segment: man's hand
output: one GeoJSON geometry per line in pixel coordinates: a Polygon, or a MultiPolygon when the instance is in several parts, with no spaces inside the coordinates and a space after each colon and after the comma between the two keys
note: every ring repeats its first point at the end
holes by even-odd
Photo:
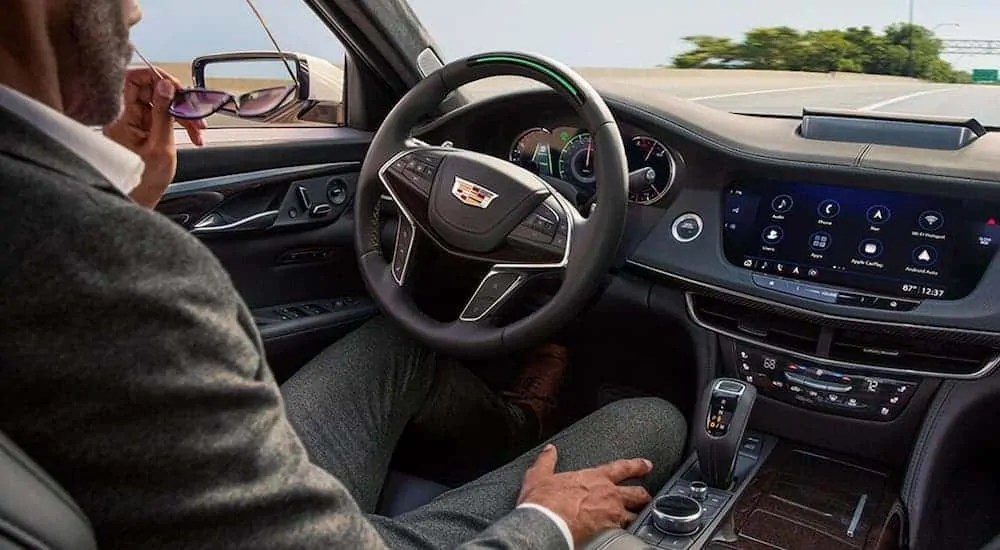
{"type": "MultiPolygon", "coordinates": [[[[104,128],[104,135],[132,151],[143,159],[145,167],[141,182],[129,195],[138,203],[151,209],[156,205],[166,188],[172,181],[176,172],[177,160],[173,131],[174,118],[168,110],[176,91],[184,87],[175,77],[161,70],[162,79],[150,68],[134,68],[127,73],[124,91],[124,109],[118,120],[104,128]]],[[[203,145],[202,130],[208,127],[203,120],[177,120],[186,130],[192,142],[199,146],[203,145]]]]}
{"type": "Polygon", "coordinates": [[[583,544],[605,528],[623,527],[634,520],[636,516],[631,510],[642,509],[652,498],[643,487],[617,485],[622,481],[647,475],[652,470],[652,463],[645,459],[619,460],[593,468],[563,473],[554,473],[558,455],[555,446],[547,445],[534,463],[525,473],[518,504],[532,503],[544,506],[561,517],[567,522],[576,544],[583,544]]]}

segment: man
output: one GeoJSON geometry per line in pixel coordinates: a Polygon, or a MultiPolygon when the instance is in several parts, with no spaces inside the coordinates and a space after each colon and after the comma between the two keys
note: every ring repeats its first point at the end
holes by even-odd
{"type": "MultiPolygon", "coordinates": [[[[131,71],[122,93],[130,50],[127,30],[140,19],[134,0],[0,0],[0,220],[0,367],[0,428],[61,484],[89,516],[101,548],[543,548],[573,548],[604,528],[628,523],[676,466],[686,430],[678,411],[661,400],[630,400],[604,408],[554,437],[549,444],[395,519],[371,515],[393,450],[404,428],[436,428],[463,414],[450,397],[478,384],[466,370],[411,343],[385,320],[373,321],[312,361],[279,391],[265,362],[261,342],[250,315],[218,261],[196,239],[150,209],[173,177],[176,161],[168,106],[177,82],[160,82],[147,71],[131,71]],[[109,124],[102,135],[85,127],[109,124]]],[[[521,411],[527,416],[546,409],[530,392],[552,382],[552,376],[525,380],[521,411]]],[[[560,366],[566,361],[558,348],[542,348],[533,361],[560,366]]],[[[482,392],[486,402],[506,411],[509,404],[482,392]]],[[[201,127],[187,124],[193,142],[201,143],[201,127]]]]}

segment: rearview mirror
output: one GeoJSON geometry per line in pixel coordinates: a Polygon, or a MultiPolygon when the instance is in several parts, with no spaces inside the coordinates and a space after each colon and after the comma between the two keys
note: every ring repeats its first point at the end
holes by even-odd
{"type": "Polygon", "coordinates": [[[232,116],[268,122],[288,122],[305,121],[338,124],[343,123],[343,70],[324,59],[298,53],[280,53],[272,51],[220,53],[198,57],[192,63],[192,76],[195,87],[229,92],[238,98],[239,112],[230,104],[219,112],[232,116]]]}

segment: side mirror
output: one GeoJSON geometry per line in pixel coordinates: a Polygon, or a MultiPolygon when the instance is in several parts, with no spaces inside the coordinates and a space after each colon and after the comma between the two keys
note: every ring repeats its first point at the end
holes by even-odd
{"type": "Polygon", "coordinates": [[[219,113],[266,122],[291,122],[302,121],[343,124],[343,69],[321,58],[299,53],[261,51],[221,53],[198,57],[192,61],[192,76],[195,87],[229,92],[238,98],[239,110],[230,104],[224,107],[219,113]]]}

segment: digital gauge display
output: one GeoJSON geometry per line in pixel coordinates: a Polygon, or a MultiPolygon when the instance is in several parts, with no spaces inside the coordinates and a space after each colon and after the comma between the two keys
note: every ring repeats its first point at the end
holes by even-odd
{"type": "Polygon", "coordinates": [[[509,154],[509,160],[514,163],[526,168],[531,169],[542,175],[551,176],[555,175],[553,157],[559,153],[552,151],[552,134],[548,129],[538,127],[530,129],[522,133],[515,139],[509,154]]]}
{"type": "Polygon", "coordinates": [[[590,189],[595,187],[596,177],[594,166],[595,157],[591,135],[584,132],[574,136],[566,143],[559,158],[559,175],[561,179],[590,189]]]}

